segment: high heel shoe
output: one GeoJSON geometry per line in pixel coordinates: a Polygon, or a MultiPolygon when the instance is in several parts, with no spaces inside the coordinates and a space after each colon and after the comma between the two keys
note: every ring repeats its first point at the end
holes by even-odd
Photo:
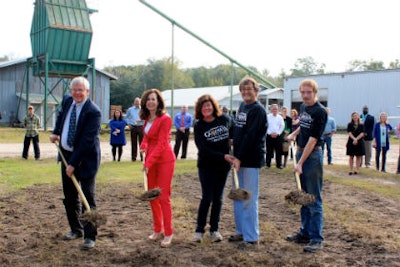
{"type": "Polygon", "coordinates": [[[151,241],[152,240],[155,241],[159,239],[161,239],[162,235],[162,232],[158,232],[158,233],[155,232],[148,237],[151,241]]]}
{"type": "Polygon", "coordinates": [[[160,245],[165,248],[171,246],[172,240],[173,235],[172,234],[169,236],[164,236],[164,238],[160,245]]]}

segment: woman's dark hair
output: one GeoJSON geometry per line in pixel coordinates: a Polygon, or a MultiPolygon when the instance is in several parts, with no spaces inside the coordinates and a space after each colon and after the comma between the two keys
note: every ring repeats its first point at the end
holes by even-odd
{"type": "Polygon", "coordinates": [[[204,117],[201,111],[202,107],[204,103],[209,102],[212,104],[213,108],[213,115],[214,117],[218,117],[222,115],[222,112],[216,100],[211,95],[207,94],[200,96],[196,102],[195,107],[195,118],[198,120],[200,120],[204,118],[204,117]]]}
{"type": "Polygon", "coordinates": [[[122,111],[117,109],[114,111],[113,119],[114,117],[114,120],[117,120],[122,121],[123,120],[122,111]],[[115,114],[117,111],[120,112],[120,115],[118,119],[115,114]]]}
{"type": "Polygon", "coordinates": [[[166,113],[165,105],[161,92],[157,89],[152,88],[154,89],[149,89],[143,92],[141,99],[140,105],[141,107],[140,113],[140,117],[143,121],[144,120],[148,119],[150,115],[150,111],[147,109],[146,104],[149,95],[153,93],[155,93],[157,97],[158,104],[156,114],[157,118],[158,117],[166,113]]]}

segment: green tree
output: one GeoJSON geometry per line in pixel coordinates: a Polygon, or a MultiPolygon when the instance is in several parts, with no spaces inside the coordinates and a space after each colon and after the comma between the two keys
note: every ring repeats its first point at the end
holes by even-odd
{"type": "Polygon", "coordinates": [[[104,70],[118,77],[118,79],[111,82],[110,89],[110,105],[122,105],[123,112],[124,111],[129,108],[132,104],[135,97],[140,97],[143,91],[144,86],[141,80],[143,66],[120,66],[116,67],[106,67],[104,70]]]}
{"type": "Polygon", "coordinates": [[[347,69],[345,70],[350,72],[355,71],[360,71],[379,70],[383,70],[385,69],[383,61],[378,61],[371,59],[369,61],[363,60],[353,60],[349,62],[350,67],[347,69]]]}
{"type": "Polygon", "coordinates": [[[295,63],[295,64],[294,68],[290,70],[291,72],[290,76],[304,76],[314,74],[324,74],[326,65],[323,63],[318,63],[311,57],[306,57],[304,58],[299,58],[295,63]]]}
{"type": "Polygon", "coordinates": [[[391,69],[400,68],[400,63],[399,59],[397,59],[394,61],[389,63],[389,68],[391,69]]]}

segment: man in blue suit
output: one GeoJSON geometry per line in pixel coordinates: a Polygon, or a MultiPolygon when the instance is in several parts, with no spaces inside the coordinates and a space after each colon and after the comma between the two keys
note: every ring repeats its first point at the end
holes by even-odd
{"type": "Polygon", "coordinates": [[[79,215],[85,210],[81,206],[77,190],[70,177],[74,175],[80,184],[83,192],[88,202],[91,209],[96,210],[95,193],[95,179],[100,163],[100,148],[99,135],[101,123],[101,112],[97,105],[92,102],[88,97],[90,90],[90,86],[88,80],[83,77],[75,77],[70,83],[70,95],[64,97],[61,108],[58,113],[55,127],[53,132],[50,136],[50,141],[53,142],[59,141],[61,150],[66,159],[68,165],[61,164],[62,181],[64,196],[64,204],[66,211],[67,217],[71,231],[63,238],[66,240],[71,240],[84,237],[83,249],[89,249],[94,247],[97,233],[97,227],[90,223],[82,223],[79,219],[79,215]]]}

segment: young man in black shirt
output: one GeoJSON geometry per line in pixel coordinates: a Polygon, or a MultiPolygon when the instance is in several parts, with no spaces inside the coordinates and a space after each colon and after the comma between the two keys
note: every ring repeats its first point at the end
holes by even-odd
{"type": "Polygon", "coordinates": [[[300,126],[292,133],[288,136],[288,140],[297,140],[297,150],[296,157],[298,161],[293,170],[300,174],[301,185],[303,190],[307,193],[315,196],[315,203],[301,207],[301,227],[297,234],[285,238],[289,241],[299,243],[308,243],[304,248],[304,252],[315,252],[322,249],[322,243],[324,239],[322,235],[323,227],[323,210],[321,193],[323,182],[323,156],[321,148],[323,141],[322,137],[327,119],[327,113],[325,107],[321,105],[317,98],[318,86],[314,80],[306,79],[300,83],[299,89],[303,102],[300,108],[300,126]]]}

